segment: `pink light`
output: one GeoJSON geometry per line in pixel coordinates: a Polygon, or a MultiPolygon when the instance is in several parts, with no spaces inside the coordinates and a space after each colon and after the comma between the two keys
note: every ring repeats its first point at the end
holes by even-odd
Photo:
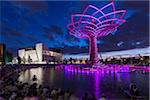
{"type": "Polygon", "coordinates": [[[96,22],[94,21],[96,20],[92,19],[92,23],[96,22]]]}
{"type": "Polygon", "coordinates": [[[126,12],[126,10],[116,10],[114,3],[115,2],[112,2],[106,5],[101,8],[98,8],[92,5],[87,6],[83,12],[84,13],[79,14],[75,14],[71,16],[71,24],[68,24],[67,27],[70,32],[71,35],[73,35],[78,38],[89,39],[89,48],[90,60],[92,65],[97,65],[98,61],[97,44],[97,38],[104,36],[106,36],[111,33],[117,31],[117,28],[125,22],[125,20],[123,18],[126,12]],[[104,12],[104,10],[110,9],[108,8],[111,7],[112,11],[111,9],[109,13],[104,12]],[[86,13],[90,10],[88,9],[93,9],[94,11],[95,12],[86,13]],[[96,16],[96,14],[100,14],[102,16],[96,16]],[[108,17],[112,16],[113,14],[113,17],[111,18],[108,17]],[[119,17],[117,16],[115,15],[119,15],[119,17]],[[77,19],[79,20],[74,20],[77,19]]]}
{"type": "MultiPolygon", "coordinates": [[[[101,73],[102,75],[102,76],[106,73],[107,75],[110,71],[110,73],[121,73],[119,72],[124,73],[128,73],[132,71],[133,69],[137,71],[139,70],[140,71],[144,71],[145,73],[149,73],[150,71],[150,67],[138,66],[130,67],[132,66],[122,65],[124,66],[118,65],[110,65],[106,67],[96,68],[84,68],[80,69],[81,66],[76,66],[78,65],[73,66],[75,65],[69,66],[71,65],[66,65],[64,68],[64,70],[72,73],[83,73],[87,74],[91,73],[95,74],[94,73],[98,74],[96,73],[101,73]]],[[[59,70],[58,68],[57,70],[59,70]]]]}

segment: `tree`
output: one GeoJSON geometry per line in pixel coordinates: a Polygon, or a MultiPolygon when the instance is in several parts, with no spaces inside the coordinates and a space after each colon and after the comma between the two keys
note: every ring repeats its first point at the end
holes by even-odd
{"type": "Polygon", "coordinates": [[[12,53],[11,53],[7,51],[6,50],[5,61],[6,63],[11,62],[12,62],[13,58],[13,57],[12,53]]]}

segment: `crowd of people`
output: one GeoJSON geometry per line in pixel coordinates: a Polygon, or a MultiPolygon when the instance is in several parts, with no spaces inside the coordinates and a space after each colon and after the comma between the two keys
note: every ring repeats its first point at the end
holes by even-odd
{"type": "MultiPolygon", "coordinates": [[[[35,82],[30,85],[30,84],[17,81],[15,81],[11,79],[7,80],[7,82],[1,82],[0,89],[0,100],[78,100],[78,98],[68,90],[66,91],[64,91],[59,88],[55,88],[51,90],[49,87],[44,87],[46,86],[39,85],[35,82]]],[[[33,81],[35,81],[34,79],[33,81]]]]}
{"type": "MultiPolygon", "coordinates": [[[[69,90],[63,90],[60,88],[55,88],[57,87],[52,88],[48,86],[40,85],[38,83],[36,75],[33,75],[32,82],[30,85],[28,82],[24,82],[18,81],[19,73],[24,70],[28,69],[30,67],[23,67],[25,66],[18,67],[20,66],[12,67],[13,66],[8,67],[4,66],[6,67],[1,67],[0,71],[3,73],[1,73],[0,82],[0,100],[96,100],[96,97],[94,95],[90,95],[87,93],[84,94],[83,97],[80,98],[75,95],[74,93],[69,90]]],[[[105,100],[105,97],[104,94],[100,100],[105,100]]]]}
{"type": "MultiPolygon", "coordinates": [[[[11,65],[5,66],[7,65],[1,65],[0,68],[0,79],[2,79],[2,80],[12,75],[14,75],[14,73],[18,73],[22,71],[28,69],[26,68],[30,68],[29,67],[18,65],[14,65],[16,66],[11,65]]],[[[15,79],[15,76],[14,77],[15,79]]],[[[16,76],[16,78],[17,78],[17,77],[16,76]]]]}
{"type": "MultiPolygon", "coordinates": [[[[8,79],[10,80],[7,80],[7,82],[2,82],[1,80],[0,91],[0,100],[97,100],[95,96],[94,95],[90,96],[89,97],[88,93],[85,93],[81,99],[80,99],[71,92],[69,90],[63,91],[65,90],[61,90],[61,88],[55,88],[51,89],[48,87],[40,85],[39,86],[36,82],[30,85],[31,84],[25,83],[24,83],[17,81],[14,82],[12,79],[8,79]]],[[[106,97],[104,95],[98,100],[106,100],[106,97]]],[[[33,81],[35,81],[34,79],[33,81]]]]}
{"type": "MultiPolygon", "coordinates": [[[[9,76],[2,77],[0,81],[0,100],[106,100],[106,97],[103,93],[100,99],[95,99],[97,98],[93,95],[95,94],[89,95],[86,91],[85,94],[80,98],[78,97],[73,93],[69,90],[63,90],[60,88],[55,88],[57,87],[52,88],[48,86],[40,85],[38,83],[36,75],[33,75],[32,79],[32,83],[30,85],[28,82],[24,82],[18,81],[19,74],[22,70],[26,70],[25,69],[23,66],[21,69],[13,69],[15,73],[12,73],[11,76],[7,77],[9,76]]],[[[130,84],[129,90],[124,92],[126,93],[125,94],[134,100],[135,100],[140,97],[139,96],[137,86],[134,84],[130,84]]],[[[7,73],[9,73],[8,71],[7,73]]]]}
{"type": "Polygon", "coordinates": [[[37,80],[37,79],[36,75],[33,76],[32,81],[33,81],[32,84],[30,84],[27,82],[22,82],[18,81],[19,73],[24,70],[28,69],[28,67],[26,67],[20,66],[22,67],[16,66],[17,67],[9,66],[2,66],[4,67],[0,67],[1,68],[0,70],[1,74],[0,79],[0,100],[77,100],[77,97],[72,94],[69,90],[65,91],[64,91],[59,88],[58,89],[56,88],[52,89],[52,90],[48,87],[40,85],[38,85],[37,80]]]}

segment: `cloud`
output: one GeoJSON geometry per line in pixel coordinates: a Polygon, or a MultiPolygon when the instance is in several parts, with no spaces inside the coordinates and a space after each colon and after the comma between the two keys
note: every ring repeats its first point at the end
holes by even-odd
{"type": "Polygon", "coordinates": [[[54,40],[54,39],[53,35],[50,34],[46,32],[44,32],[43,36],[49,40],[52,40],[50,41],[54,40]]]}
{"type": "Polygon", "coordinates": [[[41,30],[43,34],[43,37],[47,38],[49,41],[57,42],[57,46],[59,43],[62,47],[61,43],[62,44],[63,41],[64,43],[65,39],[65,35],[63,31],[62,32],[62,28],[57,25],[46,26],[42,26],[41,24],[41,30]]]}
{"type": "MultiPolygon", "coordinates": [[[[73,36],[68,33],[70,32],[66,32],[66,24],[70,23],[69,21],[72,14],[77,13],[81,13],[86,8],[88,3],[89,4],[95,5],[99,8],[102,4],[107,2],[93,2],[89,1],[69,2],[73,4],[66,3],[60,7],[57,3],[53,3],[45,1],[9,1],[6,3],[10,2],[8,6],[2,5],[4,6],[2,10],[2,16],[1,20],[2,24],[0,22],[0,28],[2,39],[2,41],[7,41],[6,45],[13,48],[23,47],[33,45],[38,41],[41,41],[50,47],[56,48],[58,47],[62,47],[65,54],[66,53],[73,53],[88,52],[88,40],[80,39],[73,36]],[[65,17],[65,20],[61,20],[65,17]],[[27,34],[28,32],[30,33],[31,31],[31,34],[27,34]],[[58,11],[57,13],[54,11],[58,11]],[[56,14],[59,13],[58,15],[56,14]]],[[[124,49],[129,49],[137,47],[137,45],[140,47],[148,46],[149,44],[149,27],[148,18],[149,20],[148,3],[146,2],[123,2],[123,5],[119,7],[127,10],[127,14],[126,16],[127,22],[120,26],[117,31],[114,35],[110,34],[108,36],[99,38],[98,42],[97,42],[100,53],[102,51],[108,51],[124,49]],[[116,45],[119,41],[123,41],[124,43],[120,47],[116,45]],[[138,40],[141,44],[138,43],[132,47],[132,43],[136,43],[138,40]]]]}
{"type": "Polygon", "coordinates": [[[137,9],[135,10],[142,11],[144,13],[148,13],[149,11],[149,0],[142,0],[144,1],[140,0],[137,2],[133,0],[133,1],[124,2],[124,7],[127,9],[137,9]]]}
{"type": "Polygon", "coordinates": [[[25,42],[18,39],[16,39],[16,43],[18,44],[25,45],[25,42]]]}
{"type": "Polygon", "coordinates": [[[29,10],[28,14],[31,15],[40,11],[42,11],[46,12],[48,10],[48,6],[46,2],[44,1],[10,1],[12,4],[18,7],[23,8],[27,8],[29,10]]]}
{"type": "Polygon", "coordinates": [[[42,31],[46,33],[47,33],[51,34],[49,33],[54,34],[63,35],[64,33],[62,30],[62,28],[56,25],[46,26],[42,26],[41,24],[42,31]]]}
{"type": "Polygon", "coordinates": [[[58,34],[62,35],[60,34],[64,34],[61,28],[62,27],[60,27],[56,25],[52,25],[49,29],[49,32],[58,34]]]}
{"type": "Polygon", "coordinates": [[[136,10],[131,9],[127,10],[127,11],[125,15],[125,19],[127,20],[131,17],[136,13],[139,11],[136,10]]]}
{"type": "Polygon", "coordinates": [[[70,47],[71,46],[66,46],[63,48],[59,48],[61,49],[63,53],[68,54],[76,54],[88,52],[88,47],[80,47],[80,48],[76,46],[70,47]]]}
{"type": "Polygon", "coordinates": [[[80,7],[79,6],[80,10],[80,11],[84,11],[85,8],[89,5],[89,1],[85,0],[81,0],[79,3],[80,7]]]}
{"type": "Polygon", "coordinates": [[[71,35],[68,33],[65,37],[66,42],[71,42],[73,41],[76,42],[74,41],[79,42],[79,38],[74,37],[76,36],[71,35]]]}
{"type": "Polygon", "coordinates": [[[97,40],[97,44],[103,44],[104,42],[105,41],[99,40],[97,40]]]}
{"type": "Polygon", "coordinates": [[[20,33],[22,32],[17,31],[17,30],[10,27],[5,24],[2,24],[2,25],[1,29],[2,27],[1,35],[4,41],[5,40],[6,40],[10,38],[11,40],[22,39],[24,39],[21,41],[26,40],[30,40],[31,42],[36,41],[37,41],[37,38],[32,34],[20,33]]]}

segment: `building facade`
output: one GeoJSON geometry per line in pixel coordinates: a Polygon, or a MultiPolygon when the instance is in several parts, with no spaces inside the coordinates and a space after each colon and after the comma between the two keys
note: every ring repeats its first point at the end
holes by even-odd
{"type": "Polygon", "coordinates": [[[4,44],[0,44],[0,65],[3,64],[5,64],[5,60],[6,48],[4,44]]]}
{"type": "Polygon", "coordinates": [[[48,64],[48,63],[52,64],[57,62],[62,61],[63,57],[62,53],[53,51],[48,49],[46,46],[41,43],[37,43],[39,44],[36,44],[35,48],[26,48],[18,50],[18,55],[21,59],[21,63],[24,64],[30,64],[28,63],[37,64],[48,64]]]}

